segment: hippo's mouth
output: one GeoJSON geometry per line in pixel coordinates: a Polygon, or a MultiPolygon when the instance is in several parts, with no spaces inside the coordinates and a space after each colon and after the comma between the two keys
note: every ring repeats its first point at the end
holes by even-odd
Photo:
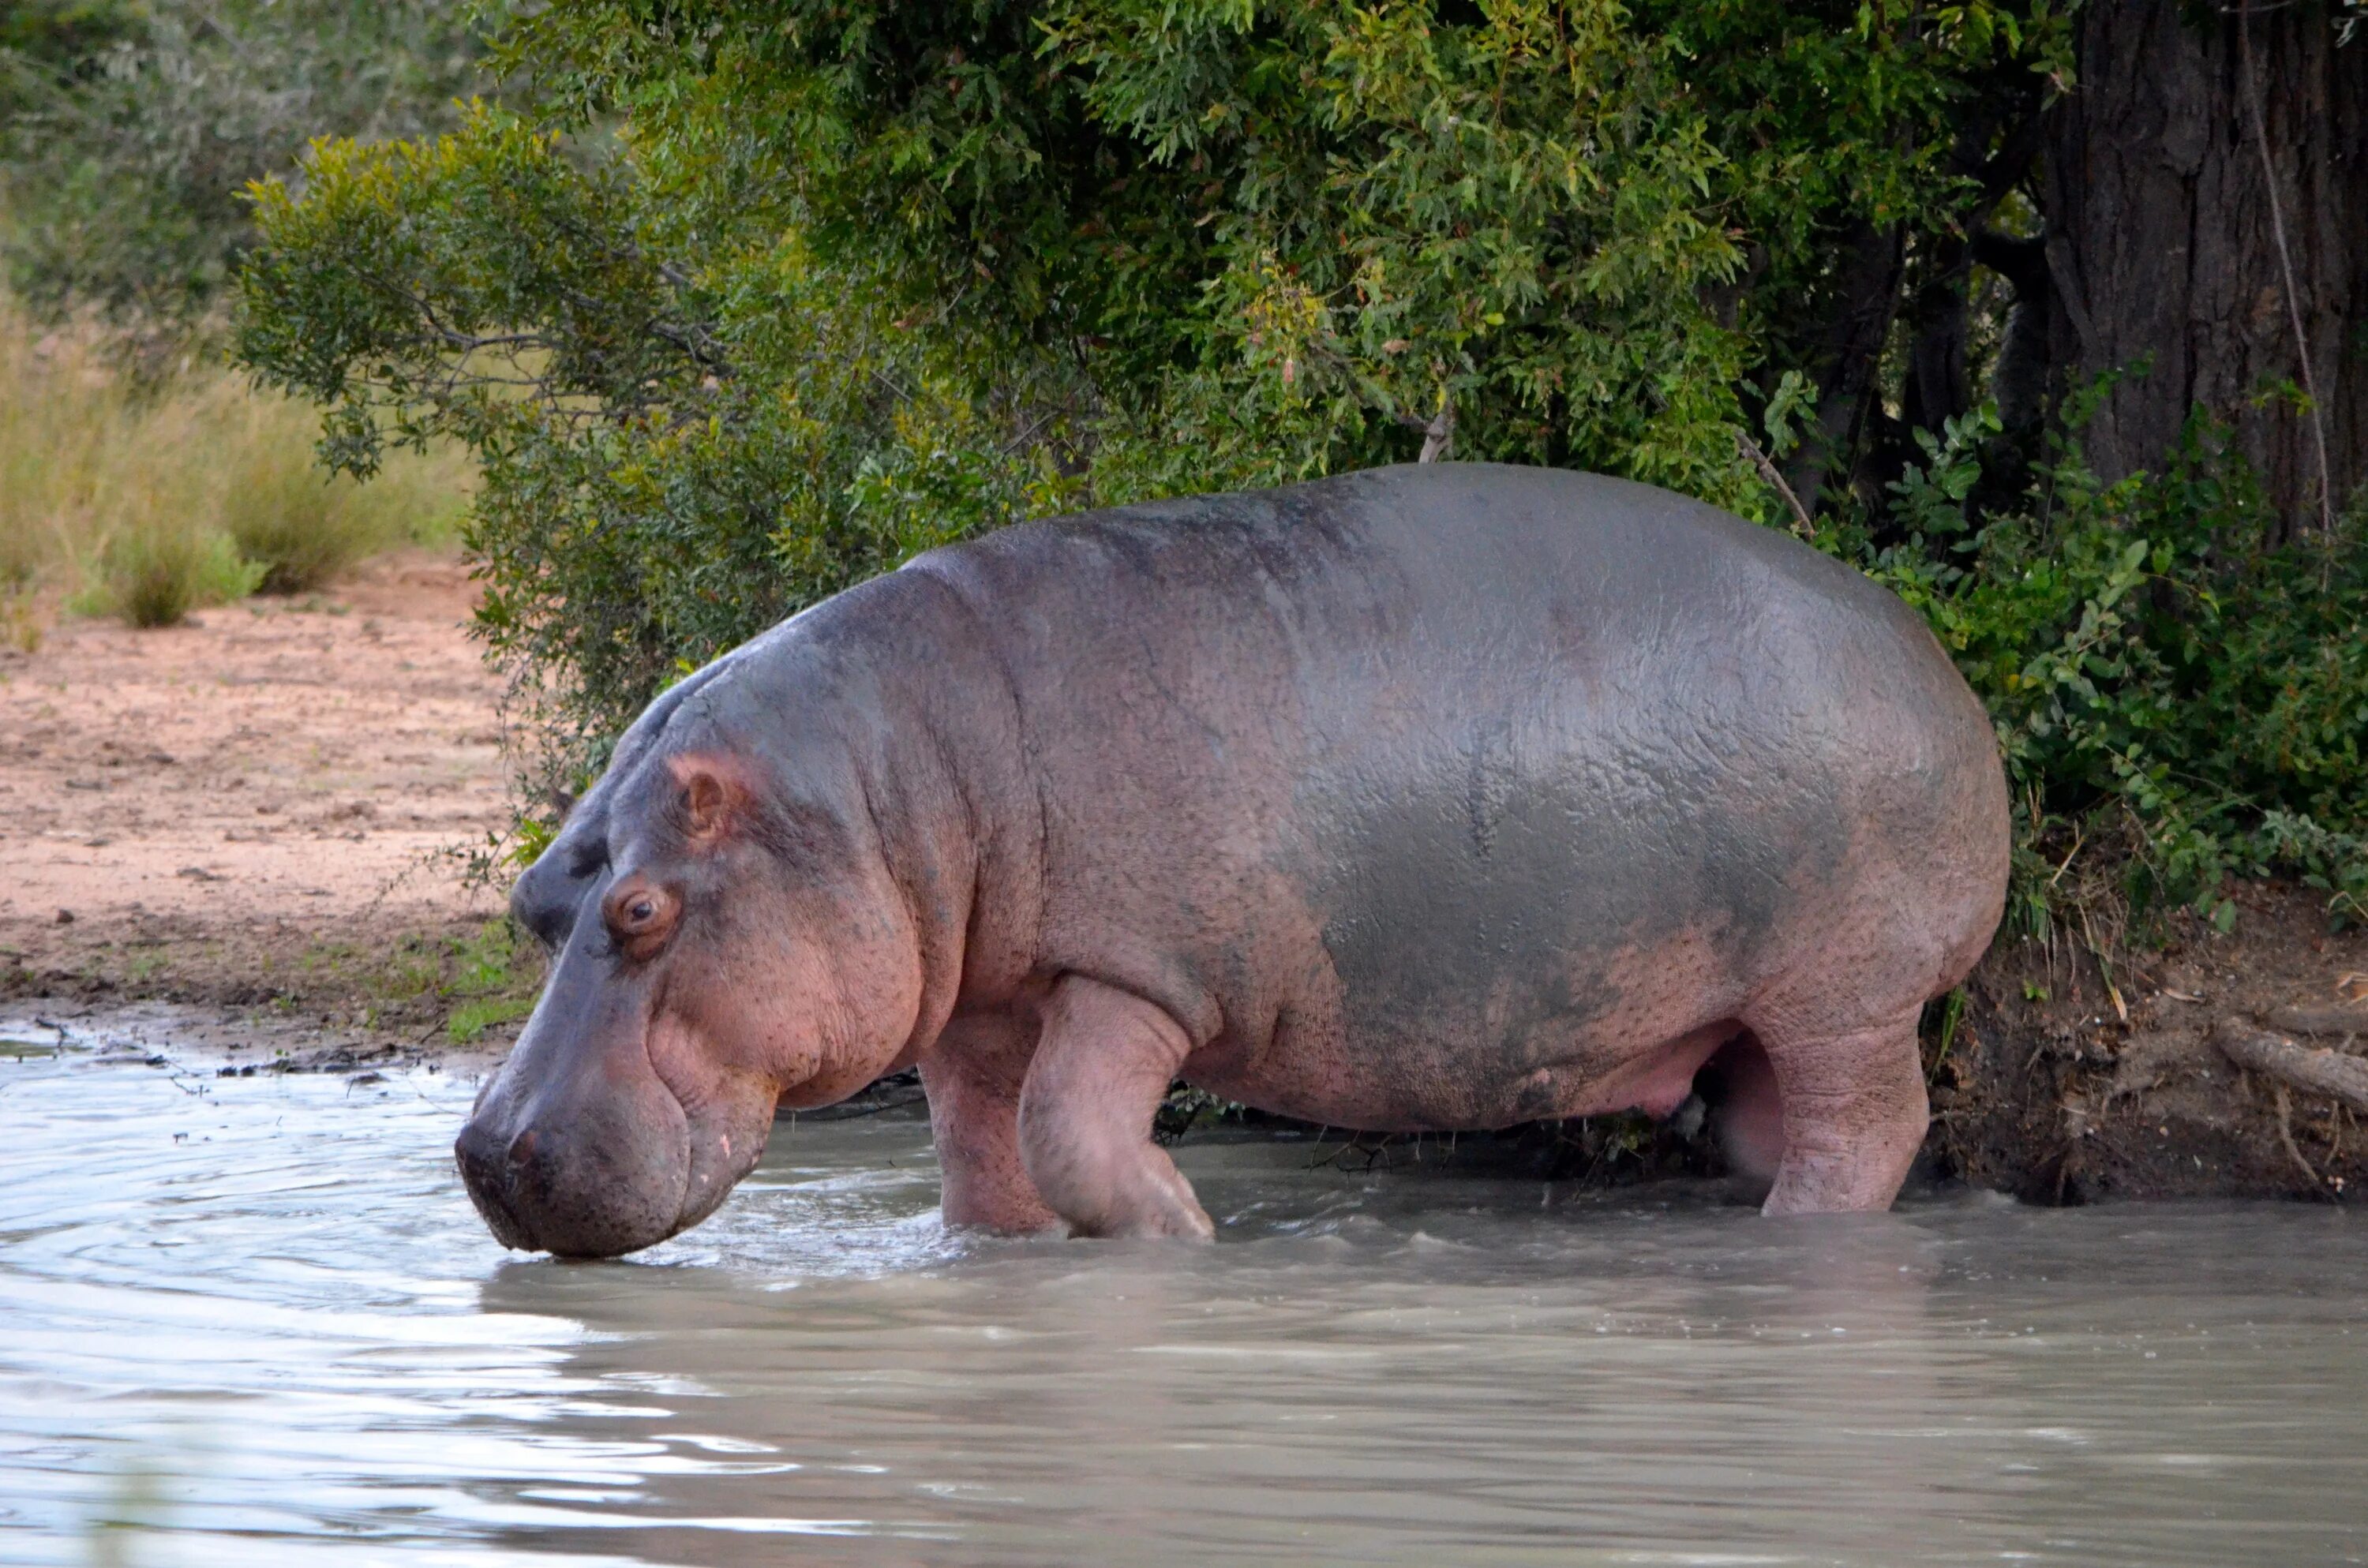
{"type": "MultiPolygon", "coordinates": [[[[694,1153],[700,1125],[689,1105],[650,1060],[644,1033],[643,1058],[649,1074],[638,1093],[626,1089],[591,1105],[576,1104],[563,1117],[529,1118],[522,1129],[510,1117],[486,1115],[483,1103],[455,1143],[456,1159],[473,1203],[495,1239],[510,1249],[577,1258],[619,1256],[663,1242],[713,1212],[733,1184],[701,1183],[694,1153]]],[[[498,1076],[486,1098],[500,1102],[498,1076]]]]}
{"type": "Polygon", "coordinates": [[[728,1079],[702,1092],[699,1085],[680,1083],[666,1071],[666,1063],[699,1061],[697,1044],[679,1025],[661,1015],[643,1034],[643,1049],[652,1074],[672,1100],[681,1148],[681,1181],[668,1237],[697,1225],[715,1212],[757,1164],[768,1140],[780,1091],[773,1085],[736,1085],[728,1079]],[[661,1029],[672,1035],[667,1050],[655,1049],[661,1029]],[[735,1085],[748,1088],[737,1096],[729,1091],[735,1085]]]}

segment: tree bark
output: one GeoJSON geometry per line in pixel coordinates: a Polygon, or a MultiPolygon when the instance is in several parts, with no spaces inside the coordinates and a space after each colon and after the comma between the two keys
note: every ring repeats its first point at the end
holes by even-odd
{"type": "Polygon", "coordinates": [[[2192,408],[2199,404],[2230,425],[2289,524],[2314,527],[2322,516],[2321,437],[2336,506],[2368,477],[2368,38],[2340,46],[2336,19],[2319,0],[2232,0],[2226,11],[2139,0],[2096,0],[2079,20],[2077,88],[2052,113],[2044,177],[2045,256],[2058,307],[2050,312],[2053,362],[2082,377],[2152,360],[2148,373],[2123,380],[2098,411],[2086,435],[2089,456],[2107,481],[2161,467],[2192,408]],[[2307,380],[2317,389],[2316,415],[2264,392],[2307,380]],[[2266,177],[2254,115],[2256,92],[2275,183],[2266,177]],[[2293,324],[2298,314],[2307,344],[2307,379],[2293,324]]]}
{"type": "Polygon", "coordinates": [[[1900,302],[1904,234],[1897,225],[1878,226],[1860,221],[1839,249],[1832,314],[1827,328],[1825,351],[1817,369],[1819,394],[1816,419],[1793,461],[1790,481],[1793,491],[1816,506],[1820,490],[1830,483],[1846,489],[1855,480],[1869,422],[1881,416],[1878,381],[1883,347],[1900,302]]]}
{"type": "Polygon", "coordinates": [[[1972,247],[1964,235],[1945,233],[1935,238],[1929,256],[1923,258],[1922,278],[1908,308],[1913,327],[1902,400],[1901,425],[1909,429],[1920,427],[1939,432],[1948,420],[1965,413],[1971,401],[1968,341],[1971,314],[1967,289],[1973,265],[1972,247]]]}

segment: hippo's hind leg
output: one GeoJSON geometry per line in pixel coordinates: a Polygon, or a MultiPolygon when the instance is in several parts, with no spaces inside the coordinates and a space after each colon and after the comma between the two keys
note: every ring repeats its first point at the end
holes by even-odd
{"type": "Polygon", "coordinates": [[[1035,1038],[1033,1026],[1017,1018],[996,1017],[955,1019],[919,1062],[942,1178],[941,1213],[946,1225],[1025,1234],[1061,1228],[1062,1221],[1042,1199],[1023,1163],[1017,1127],[1021,1085],[1035,1038]]]}
{"type": "Polygon", "coordinates": [[[1021,1090],[1019,1124],[1020,1148],[1027,1170],[1046,1202],[1081,1235],[1212,1237],[1214,1228],[1172,1161],[1150,1138],[1154,1115],[1191,1046],[1182,1028],[1167,1012],[1135,996],[1074,974],[1057,983],[1045,1007],[1042,1032],[1021,1090]]]}
{"type": "Polygon", "coordinates": [[[1775,1019],[1759,1020],[1753,1026],[1775,1078],[1782,1144],[1764,1211],[1770,1214],[1883,1210],[1891,1204],[1921,1147],[1930,1121],[1917,1030],[1920,1006],[1873,1025],[1838,1028],[1775,1019]]]}
{"type": "Polygon", "coordinates": [[[1773,1185],[1784,1147],[1780,1093],[1772,1064],[1757,1040],[1747,1031],[1726,1043],[1705,1067],[1705,1079],[1711,1085],[1713,1123],[1728,1166],[1736,1174],[1766,1188],[1773,1185]]]}

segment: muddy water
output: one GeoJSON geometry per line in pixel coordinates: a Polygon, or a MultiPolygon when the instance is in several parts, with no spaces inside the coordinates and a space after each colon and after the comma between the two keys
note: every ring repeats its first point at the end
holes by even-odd
{"type": "Polygon", "coordinates": [[[1925,1199],[1889,1217],[1776,1224],[1695,1192],[1589,1200],[1534,1184],[1313,1169],[1305,1144],[1201,1143],[1182,1157],[1224,1233],[1215,1248],[960,1241],[939,1230],[925,1125],[894,1118],[780,1128],[764,1165],[715,1222],[631,1262],[574,1267],[503,1256],[468,1210],[446,1152],[472,1087],[443,1074],[233,1078],[74,1051],[0,1062],[0,1561],[11,1563],[2309,1563],[2368,1562],[2368,1226],[2337,1210],[2240,1206],[2038,1211],[1979,1195],[1925,1199]]]}

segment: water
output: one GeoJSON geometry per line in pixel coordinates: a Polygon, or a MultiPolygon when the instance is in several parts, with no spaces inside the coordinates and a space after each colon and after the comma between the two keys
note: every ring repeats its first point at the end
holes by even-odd
{"type": "Polygon", "coordinates": [[[1531,1183],[1311,1168],[1306,1144],[1188,1143],[1180,1159],[1224,1233],[1216,1247],[964,1241],[939,1229],[925,1125],[895,1118],[780,1128],[764,1164],[715,1221],[632,1261],[570,1267],[503,1256],[470,1212],[447,1153],[472,1086],[446,1074],[230,1078],[75,1053],[0,1062],[0,1561],[10,1563],[1210,1564],[2318,1563],[2368,1562],[2368,1227],[2336,1209],[2226,1205],[2038,1211],[1980,1195],[1922,1200],[1890,1216],[1775,1223],[1681,1189],[1593,1201],[1531,1183]]]}

